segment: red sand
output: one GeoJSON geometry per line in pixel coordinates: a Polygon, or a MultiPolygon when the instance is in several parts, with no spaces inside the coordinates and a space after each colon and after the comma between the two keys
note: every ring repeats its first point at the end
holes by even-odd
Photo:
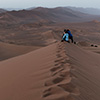
{"type": "Polygon", "coordinates": [[[86,51],[77,46],[73,44],[63,43],[55,43],[51,45],[34,51],[27,54],[16,57],[0,62],[0,100],[100,100],[100,94],[99,96],[100,90],[100,67],[99,69],[100,63],[100,54],[98,54],[88,51],[86,51]]]}
{"type": "Polygon", "coordinates": [[[7,59],[20,55],[25,54],[29,52],[40,48],[39,46],[25,46],[13,44],[5,43],[0,42],[0,61],[3,60],[7,59]]]}
{"type": "MultiPolygon", "coordinates": [[[[77,95],[75,100],[100,100],[100,55],[99,53],[95,53],[88,49],[88,51],[86,51],[73,44],[69,45],[68,43],[66,46],[67,50],[66,48],[67,52],[67,55],[69,55],[70,61],[72,67],[72,71],[71,71],[73,78],[73,83],[76,84],[76,85],[79,89],[80,90],[80,94],[78,97],[77,95]]],[[[98,50],[99,49],[100,51],[100,48],[94,50],[98,50]]]]}

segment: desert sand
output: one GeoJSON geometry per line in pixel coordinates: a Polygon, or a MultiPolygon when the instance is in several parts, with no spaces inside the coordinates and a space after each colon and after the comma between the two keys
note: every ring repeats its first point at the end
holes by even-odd
{"type": "MultiPolygon", "coordinates": [[[[100,100],[100,42],[100,16],[92,15],[87,14],[75,11],[65,7],[49,8],[38,7],[30,10],[26,9],[17,11],[3,11],[3,13],[0,13],[0,100],[100,100]],[[76,44],[68,43],[64,42],[60,42],[64,29],[70,29],[73,35],[76,44]]],[[[2,12],[2,9],[0,9],[0,12],[2,12]]]]}
{"type": "Polygon", "coordinates": [[[26,54],[11,58],[0,62],[0,100],[100,100],[100,94],[99,96],[100,90],[100,76],[99,78],[100,72],[100,67],[99,69],[100,63],[100,55],[99,53],[95,53],[92,51],[88,49],[88,50],[85,49],[80,46],[70,43],[65,43],[57,42],[55,43],[50,45],[33,51],[26,54]]]}
{"type": "Polygon", "coordinates": [[[29,46],[19,45],[6,43],[0,42],[0,61],[4,60],[17,56],[28,53],[28,52],[41,48],[41,46],[29,46]]]}
{"type": "MultiPolygon", "coordinates": [[[[99,100],[100,98],[100,94],[99,96],[100,90],[100,76],[99,78],[100,74],[100,54],[93,51],[94,48],[96,51],[95,47],[93,48],[94,47],[88,47],[90,48],[86,50],[86,48],[84,51],[84,49],[74,45],[73,46],[69,45],[66,45],[67,55],[69,55],[70,61],[72,68],[71,72],[72,74],[73,79],[72,77],[72,79],[74,84],[79,88],[80,94],[80,95],[75,97],[76,99],[77,100],[99,100]]],[[[97,52],[99,48],[100,51],[100,49],[99,47],[97,50],[97,52]]]]}

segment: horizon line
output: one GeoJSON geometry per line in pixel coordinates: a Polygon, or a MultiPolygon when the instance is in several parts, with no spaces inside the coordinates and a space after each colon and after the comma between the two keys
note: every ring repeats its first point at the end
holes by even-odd
{"type": "Polygon", "coordinates": [[[61,8],[65,7],[69,7],[82,8],[91,8],[96,9],[100,9],[100,8],[92,7],[83,7],[71,6],[59,6],[51,7],[39,6],[35,6],[33,7],[25,7],[19,8],[21,7],[17,8],[19,7],[14,8],[16,7],[0,7],[0,9],[10,9],[8,10],[13,9],[11,10],[16,9],[16,10],[19,9],[24,9],[37,8],[41,7],[44,8],[54,8],[63,7],[61,8]]]}

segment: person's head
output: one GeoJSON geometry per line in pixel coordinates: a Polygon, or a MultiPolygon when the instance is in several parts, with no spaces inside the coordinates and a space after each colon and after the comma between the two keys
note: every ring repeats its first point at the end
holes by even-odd
{"type": "Polygon", "coordinates": [[[64,29],[64,33],[67,33],[67,31],[68,30],[64,29]]]}
{"type": "Polygon", "coordinates": [[[70,31],[68,28],[67,31],[70,31]]]}

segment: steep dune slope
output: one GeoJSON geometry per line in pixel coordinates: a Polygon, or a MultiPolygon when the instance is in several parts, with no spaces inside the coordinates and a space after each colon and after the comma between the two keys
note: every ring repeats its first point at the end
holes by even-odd
{"type": "Polygon", "coordinates": [[[100,74],[100,54],[95,53],[88,51],[86,51],[78,47],[73,44],[69,45],[71,44],[66,44],[67,55],[68,55],[70,59],[70,63],[72,67],[72,69],[71,73],[73,74],[74,80],[73,79],[74,85],[75,83],[77,87],[78,86],[80,91],[80,95],[76,97],[76,100],[100,100],[100,76],[99,78],[100,74]]]}

